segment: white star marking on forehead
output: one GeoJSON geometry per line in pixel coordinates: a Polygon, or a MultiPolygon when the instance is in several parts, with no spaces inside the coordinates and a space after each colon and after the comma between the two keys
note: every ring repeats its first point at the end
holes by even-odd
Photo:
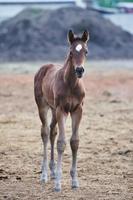
{"type": "Polygon", "coordinates": [[[81,48],[82,50],[82,45],[80,44],[78,44],[75,49],[76,49],[76,51],[80,52],[81,48]]]}

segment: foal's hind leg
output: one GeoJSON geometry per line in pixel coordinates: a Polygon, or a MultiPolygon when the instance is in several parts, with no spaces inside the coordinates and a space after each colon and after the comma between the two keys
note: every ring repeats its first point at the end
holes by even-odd
{"type": "Polygon", "coordinates": [[[54,180],[55,176],[55,168],[54,153],[54,148],[55,138],[57,134],[57,127],[56,126],[57,122],[56,118],[56,114],[54,110],[52,110],[52,120],[50,126],[50,136],[51,150],[51,157],[49,165],[51,172],[51,178],[53,178],[54,180]]]}
{"type": "Polygon", "coordinates": [[[77,175],[77,154],[79,143],[79,138],[78,133],[79,125],[81,120],[82,114],[82,107],[78,107],[76,111],[72,113],[71,112],[72,124],[72,136],[70,140],[70,144],[72,152],[72,166],[70,172],[70,174],[72,178],[72,188],[78,188],[79,186],[77,175]]]}
{"type": "Polygon", "coordinates": [[[47,173],[48,164],[47,163],[47,146],[49,135],[49,130],[48,126],[47,117],[48,108],[49,108],[47,104],[39,108],[39,114],[42,124],[41,131],[41,135],[43,143],[44,152],[43,157],[42,168],[41,181],[45,182],[46,183],[48,178],[47,173]]]}

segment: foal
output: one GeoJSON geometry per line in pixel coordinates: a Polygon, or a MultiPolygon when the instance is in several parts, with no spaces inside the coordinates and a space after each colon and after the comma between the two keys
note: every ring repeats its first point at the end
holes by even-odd
{"type": "Polygon", "coordinates": [[[51,157],[49,166],[51,171],[51,178],[55,178],[55,191],[61,191],[62,161],[62,156],[65,149],[66,144],[65,137],[65,123],[68,113],[70,113],[72,121],[72,135],[70,140],[70,144],[72,152],[72,166],[70,172],[72,179],[72,188],[76,188],[79,187],[77,176],[77,152],[79,144],[79,140],[78,131],[82,115],[83,100],[85,96],[85,92],[81,78],[84,72],[84,63],[87,52],[87,42],[89,38],[88,32],[84,30],[82,37],[76,37],[70,29],[68,34],[68,38],[70,45],[70,51],[64,64],[63,67],[51,64],[43,66],[37,73],[34,80],[34,88],[35,98],[38,108],[40,119],[42,124],[41,131],[41,135],[43,143],[44,150],[41,179],[42,181],[47,182],[47,170],[48,166],[47,161],[47,145],[50,134],[51,152],[51,157]],[[55,172],[54,149],[54,145],[55,139],[57,132],[56,125],[58,122],[59,134],[57,142],[57,147],[58,157],[56,170],[55,172]],[[49,107],[52,111],[52,120],[50,126],[50,132],[49,130],[47,118],[47,114],[49,107]]]}

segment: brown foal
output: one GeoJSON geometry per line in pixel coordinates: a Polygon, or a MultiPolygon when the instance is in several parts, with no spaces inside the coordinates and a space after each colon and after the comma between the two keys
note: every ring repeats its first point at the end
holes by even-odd
{"type": "Polygon", "coordinates": [[[65,122],[68,115],[70,113],[72,121],[72,135],[70,140],[70,144],[72,152],[72,166],[70,172],[72,179],[72,188],[76,188],[80,186],[79,185],[77,175],[77,152],[79,144],[79,140],[78,131],[80,122],[82,117],[82,113],[83,101],[85,96],[85,92],[82,80],[82,78],[84,71],[84,62],[86,57],[87,51],[87,42],[89,38],[89,35],[87,31],[84,31],[82,37],[76,37],[70,29],[68,34],[68,38],[70,45],[70,51],[64,64],[63,67],[56,65],[51,64],[41,67],[35,76],[34,83],[34,88],[35,98],[38,108],[40,119],[42,123],[41,131],[41,135],[43,143],[44,149],[42,168],[41,180],[46,183],[48,178],[47,175],[47,170],[48,166],[47,159],[47,143],[50,136],[51,150],[51,157],[49,166],[51,171],[51,178],[55,178],[55,191],[61,191],[62,161],[63,153],[65,149],[66,144],[65,135],[65,122]],[[58,153],[57,166],[55,169],[54,152],[54,146],[55,138],[57,134],[56,124],[58,124],[59,132],[57,143],[57,151],[58,153]],[[47,115],[49,108],[52,110],[52,120],[50,126],[50,131],[49,128],[47,119],[47,115]]]}

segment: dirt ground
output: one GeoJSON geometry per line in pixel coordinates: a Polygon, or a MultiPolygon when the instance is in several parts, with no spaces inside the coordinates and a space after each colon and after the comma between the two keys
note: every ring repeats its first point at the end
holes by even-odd
{"type": "Polygon", "coordinates": [[[1,74],[0,77],[0,200],[8,199],[9,200],[37,200],[42,199],[50,200],[54,199],[92,200],[133,200],[133,72],[126,70],[119,70],[108,72],[92,72],[85,78],[86,96],[83,119],[80,128],[80,144],[78,158],[78,171],[80,186],[78,190],[71,190],[69,170],[71,163],[71,154],[69,142],[71,132],[70,119],[68,119],[66,128],[67,142],[67,146],[64,154],[63,163],[62,193],[53,192],[54,182],[50,180],[46,185],[42,185],[39,181],[42,156],[42,144],[40,134],[40,122],[38,117],[37,108],[34,101],[33,90],[33,74],[25,75],[8,75],[1,74]]]}

